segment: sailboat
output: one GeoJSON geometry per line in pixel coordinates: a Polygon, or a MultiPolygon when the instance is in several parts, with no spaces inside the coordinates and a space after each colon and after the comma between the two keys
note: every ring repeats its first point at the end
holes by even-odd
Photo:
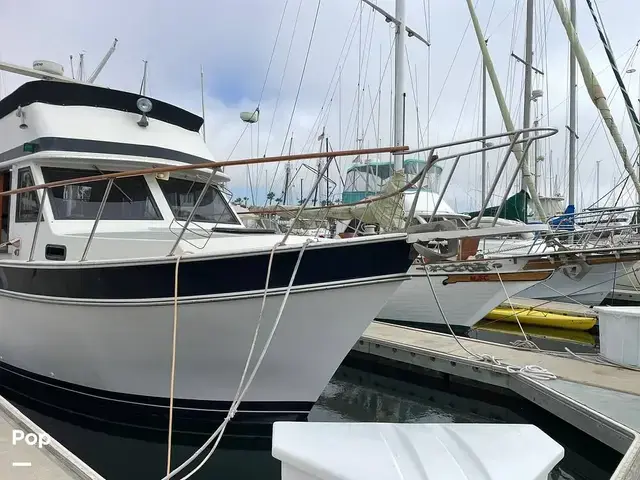
{"type": "MultiPolygon", "coordinates": [[[[523,190],[504,202],[506,207],[500,215],[520,223],[529,221],[528,202],[533,204],[536,215],[552,227],[554,233],[544,241],[527,239],[522,236],[498,241],[487,239],[481,246],[483,254],[488,257],[504,254],[505,249],[523,255],[537,252],[566,251],[568,256],[577,253],[583,259],[576,264],[563,266],[548,279],[523,291],[518,295],[529,298],[566,301],[568,299],[589,305],[599,305],[613,289],[618,272],[630,271],[640,258],[634,244],[617,245],[600,242],[603,235],[615,235],[619,226],[603,219],[603,214],[596,214],[598,221],[582,222],[593,217],[592,213],[574,214],[575,151],[575,61],[579,60],[593,99],[611,130],[626,167],[629,172],[625,150],[603,96],[599,92],[599,86],[584,54],[581,50],[569,16],[561,2],[554,0],[572,45],[571,62],[570,134],[569,157],[569,204],[562,215],[549,215],[549,208],[545,209],[534,182],[530,182],[531,173],[523,174],[523,190]],[[578,253],[586,248],[592,251],[578,253]]],[[[508,128],[512,123],[481,29],[471,2],[467,1],[479,45],[494,88],[503,119],[508,128]]],[[[525,67],[524,126],[529,125],[530,103],[536,99],[531,90],[533,1],[527,0],[527,34],[525,67]]],[[[479,224],[493,225],[492,219],[479,218],[479,224]]],[[[554,197],[548,197],[547,207],[556,208],[554,197]]],[[[528,168],[528,162],[525,155],[520,162],[528,168]]],[[[546,260],[541,260],[539,266],[551,264],[546,260]]],[[[482,211],[470,213],[472,216],[483,215],[482,211]]],[[[638,188],[637,180],[633,180],[634,185],[638,188]]]]}

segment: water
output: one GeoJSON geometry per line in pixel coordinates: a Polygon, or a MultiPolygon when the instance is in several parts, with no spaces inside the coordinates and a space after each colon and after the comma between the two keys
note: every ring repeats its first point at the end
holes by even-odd
{"type": "MultiPolygon", "coordinates": [[[[552,480],[593,480],[608,479],[622,457],[618,453],[520,397],[500,395],[493,391],[428,376],[418,376],[387,367],[364,365],[355,357],[350,356],[336,373],[310,414],[309,421],[339,421],[432,422],[441,423],[464,422],[534,423],[566,448],[565,457],[552,474],[552,480]]],[[[40,399],[36,402],[0,387],[0,392],[44,429],[108,480],[157,480],[165,475],[167,453],[166,434],[161,432],[155,440],[132,438],[127,432],[103,424],[97,419],[81,418],[55,404],[55,398],[40,399]]],[[[226,478],[275,480],[280,478],[280,464],[271,457],[269,445],[245,445],[226,440],[210,460],[192,479],[226,478]]],[[[175,444],[172,449],[173,467],[190,456],[199,444],[175,444]]]]}

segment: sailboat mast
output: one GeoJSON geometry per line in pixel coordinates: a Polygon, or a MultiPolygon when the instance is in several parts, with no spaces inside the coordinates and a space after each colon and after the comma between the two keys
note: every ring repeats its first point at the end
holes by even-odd
{"type": "MultiPolygon", "coordinates": [[[[395,61],[394,94],[394,146],[401,146],[403,141],[403,99],[405,80],[405,19],[406,5],[405,0],[396,0],[395,11],[396,26],[395,39],[395,61]]],[[[394,170],[399,171],[403,169],[403,155],[394,155],[394,170]]]]}
{"type": "MultiPolygon", "coordinates": [[[[628,94],[626,86],[623,81],[609,41],[603,26],[599,21],[594,10],[592,0],[586,0],[590,11],[606,54],[622,95],[631,124],[634,135],[638,146],[640,147],[640,121],[630,98],[628,94]]],[[[640,190],[638,193],[638,202],[640,205],[640,190]]]]}
{"type": "Polygon", "coordinates": [[[288,191],[289,187],[290,175],[290,162],[287,162],[285,169],[285,186],[283,194],[283,205],[287,204],[288,191]]]}
{"type": "MultiPolygon", "coordinates": [[[[622,159],[625,168],[639,196],[640,196],[640,183],[637,172],[629,159],[629,155],[616,123],[613,117],[608,103],[596,76],[591,67],[588,59],[580,43],[576,32],[571,22],[570,15],[567,10],[563,0],[553,0],[568,37],[573,47],[578,65],[580,68],[586,88],[592,101],[598,110],[611,136],[622,159]]],[[[632,118],[636,115],[633,113],[632,118]]]]}
{"type": "MultiPolygon", "coordinates": [[[[327,167],[327,171],[325,172],[326,176],[326,204],[328,207],[329,203],[329,191],[330,187],[329,182],[330,184],[329,175],[329,167],[327,167]]],[[[329,140],[327,136],[325,139],[325,151],[327,152],[327,156],[326,160],[327,164],[329,162],[329,158],[328,154],[329,150],[329,140]]]]}
{"type": "MultiPolygon", "coordinates": [[[[492,84],[501,115],[507,131],[514,131],[515,128],[509,111],[490,55],[487,46],[480,24],[473,5],[472,0],[467,0],[467,4],[476,36],[481,50],[488,76],[492,84]]],[[[535,186],[532,180],[529,165],[525,162],[521,162],[523,155],[523,149],[521,143],[516,143],[513,148],[513,152],[517,162],[520,164],[523,171],[523,178],[532,198],[536,213],[543,222],[546,218],[546,214],[538,196],[535,186]]]]}
{"type": "MultiPolygon", "coordinates": [[[[288,160],[285,169],[285,186],[283,196],[283,204],[286,205],[287,203],[288,194],[290,186],[291,168],[291,162],[288,160]]],[[[289,143],[289,155],[291,155],[293,138],[293,133],[289,143]]]]}
{"type": "Polygon", "coordinates": [[[204,75],[203,66],[201,65],[200,64],[201,68],[200,74],[201,92],[201,101],[202,117],[203,121],[202,128],[203,139],[206,144],[206,138],[205,115],[205,111],[204,88],[204,75]]]}
{"type": "MultiPolygon", "coordinates": [[[[482,65],[482,127],[483,147],[487,147],[487,143],[484,138],[487,134],[487,113],[486,108],[487,104],[486,78],[487,76],[485,63],[483,58],[482,65]]],[[[487,170],[486,151],[484,148],[481,154],[482,167],[481,170],[481,180],[482,184],[481,189],[481,202],[484,202],[487,192],[487,170]]]]}
{"type": "MultiPolygon", "coordinates": [[[[533,0],[527,0],[525,41],[525,66],[524,89],[523,120],[523,129],[528,129],[531,125],[531,110],[532,88],[532,73],[533,51],[533,30],[534,8],[533,0]]],[[[528,152],[524,152],[524,158],[523,162],[521,186],[523,190],[526,188],[526,180],[525,176],[529,168],[524,168],[524,164],[530,167],[528,152]]],[[[524,140],[529,137],[529,133],[525,131],[522,135],[524,140]]]]}
{"type": "MultiPolygon", "coordinates": [[[[576,156],[575,152],[576,148],[576,58],[573,45],[570,44],[570,50],[569,63],[570,67],[569,76],[569,87],[570,91],[569,106],[569,139],[568,192],[568,205],[575,205],[575,180],[576,166],[575,164],[576,156]]],[[[576,0],[570,0],[570,14],[571,22],[575,28],[577,18],[576,11],[576,0]]]]}
{"type": "Polygon", "coordinates": [[[85,81],[84,80],[84,53],[80,53],[79,56],[80,58],[79,63],[78,80],[81,82],[85,81]]]}

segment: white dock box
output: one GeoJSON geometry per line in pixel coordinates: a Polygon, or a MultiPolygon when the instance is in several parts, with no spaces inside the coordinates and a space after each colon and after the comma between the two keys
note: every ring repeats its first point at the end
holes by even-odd
{"type": "Polygon", "coordinates": [[[604,357],[614,362],[629,366],[640,367],[640,307],[612,307],[606,306],[604,307],[593,307],[598,313],[599,320],[600,354],[604,357]]]}
{"type": "Polygon", "coordinates": [[[285,422],[275,422],[271,455],[282,462],[282,480],[469,480],[473,479],[494,480],[547,480],[549,472],[564,456],[564,448],[535,426],[515,424],[431,424],[285,422]]]}

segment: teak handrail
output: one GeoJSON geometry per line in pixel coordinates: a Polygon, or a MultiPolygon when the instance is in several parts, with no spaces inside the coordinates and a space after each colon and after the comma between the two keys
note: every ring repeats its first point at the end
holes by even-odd
{"type": "Polygon", "coordinates": [[[214,169],[231,166],[247,165],[311,159],[329,157],[337,157],[361,155],[369,155],[381,153],[396,153],[409,150],[409,146],[396,146],[392,147],[385,147],[327,152],[317,152],[302,154],[256,158],[242,159],[227,161],[215,161],[196,164],[168,166],[125,171],[58,181],[0,192],[0,197],[51,188],[82,183],[88,183],[112,179],[140,176],[151,174],[199,169],[214,169]]]}

